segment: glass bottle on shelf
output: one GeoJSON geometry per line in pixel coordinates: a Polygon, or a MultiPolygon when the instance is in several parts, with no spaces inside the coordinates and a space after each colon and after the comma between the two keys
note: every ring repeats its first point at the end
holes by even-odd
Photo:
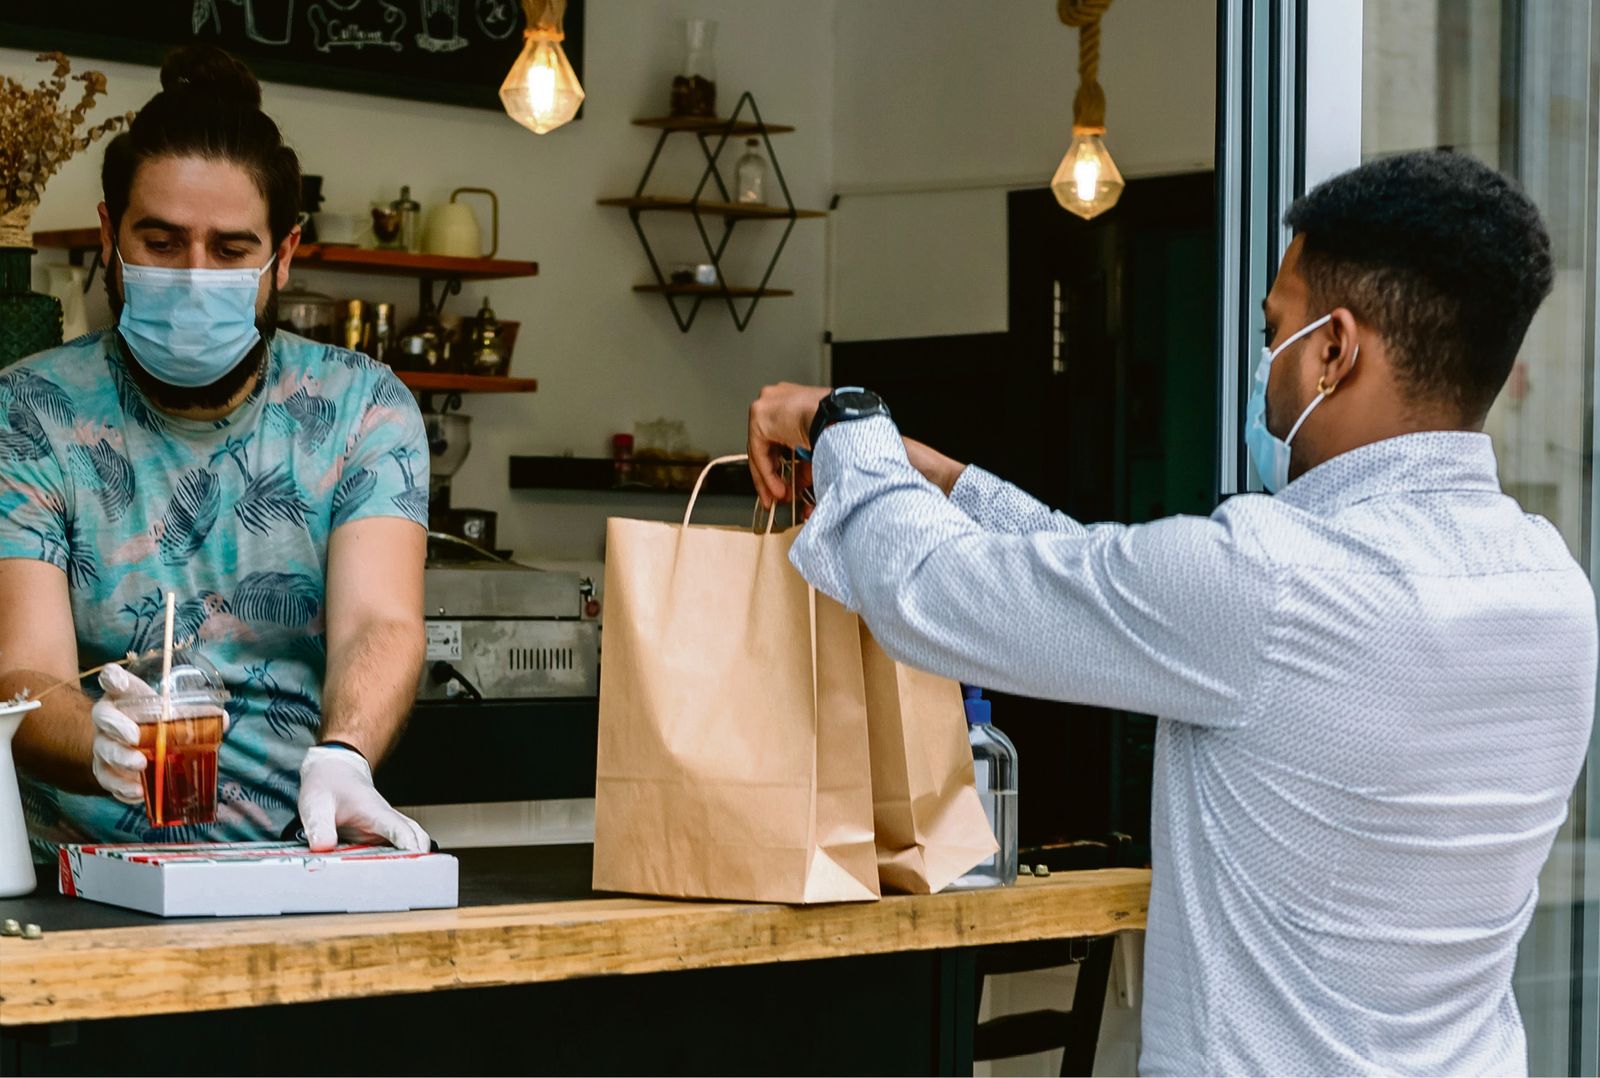
{"type": "Polygon", "coordinates": [[[394,200],[390,205],[391,210],[399,217],[399,233],[397,239],[398,249],[414,253],[421,250],[419,225],[420,219],[420,204],[411,197],[409,186],[402,186],[399,199],[394,200]]]}
{"type": "Polygon", "coordinates": [[[682,72],[673,78],[670,111],[672,116],[716,117],[716,92],[713,54],[717,23],[712,19],[689,19],[684,21],[686,50],[682,72]]]}
{"type": "Polygon", "coordinates": [[[746,140],[746,152],[738,159],[736,167],[736,192],[735,201],[742,204],[766,204],[767,164],[759,149],[760,140],[753,137],[746,140]]]}

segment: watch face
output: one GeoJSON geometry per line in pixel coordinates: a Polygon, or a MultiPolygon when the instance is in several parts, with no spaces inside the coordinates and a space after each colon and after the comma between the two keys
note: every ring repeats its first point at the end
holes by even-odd
{"type": "Polygon", "coordinates": [[[834,393],[834,400],[842,412],[847,414],[864,410],[873,409],[879,406],[881,400],[876,394],[866,390],[854,389],[842,389],[834,393]]]}

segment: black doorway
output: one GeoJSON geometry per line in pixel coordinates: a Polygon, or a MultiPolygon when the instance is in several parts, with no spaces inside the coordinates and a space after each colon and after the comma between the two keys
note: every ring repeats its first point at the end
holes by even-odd
{"type": "MultiPolygon", "coordinates": [[[[1007,333],[834,343],[834,381],[873,387],[890,402],[904,433],[989,469],[1080,520],[1136,523],[1176,513],[1209,513],[1215,506],[1218,430],[1215,336],[1216,244],[1214,175],[1202,173],[1130,181],[1117,208],[1087,223],[1061,210],[1048,189],[1014,191],[1008,197],[1009,328],[1007,333]]],[[[1019,831],[1024,847],[1130,836],[1123,859],[1147,862],[1153,718],[999,695],[994,706],[995,722],[1017,742],[1020,760],[1019,831]]]]}

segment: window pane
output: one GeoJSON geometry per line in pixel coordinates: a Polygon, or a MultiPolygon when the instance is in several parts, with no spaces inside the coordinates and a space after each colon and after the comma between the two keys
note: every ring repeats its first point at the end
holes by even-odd
{"type": "MultiPolygon", "coordinates": [[[[1496,448],[1502,485],[1527,511],[1548,517],[1594,577],[1593,403],[1595,390],[1595,143],[1597,138],[1595,28],[1600,0],[1364,0],[1362,91],[1363,155],[1368,158],[1420,148],[1448,148],[1473,155],[1515,177],[1539,206],[1551,232],[1557,269],[1554,290],[1535,319],[1512,375],[1486,423],[1496,448]]],[[[1593,776],[1586,775],[1541,878],[1540,906],[1520,952],[1516,988],[1528,1034],[1530,1070],[1537,1074],[1576,1074],[1593,1067],[1594,979],[1597,897],[1584,894],[1585,847],[1595,850],[1593,776]]]]}

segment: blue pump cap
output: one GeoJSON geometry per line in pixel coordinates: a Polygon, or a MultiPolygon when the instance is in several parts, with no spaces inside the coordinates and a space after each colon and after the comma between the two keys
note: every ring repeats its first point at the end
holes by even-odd
{"type": "Polygon", "coordinates": [[[991,723],[991,702],[983,698],[983,688],[962,684],[966,719],[969,725],[981,725],[991,723]]]}

